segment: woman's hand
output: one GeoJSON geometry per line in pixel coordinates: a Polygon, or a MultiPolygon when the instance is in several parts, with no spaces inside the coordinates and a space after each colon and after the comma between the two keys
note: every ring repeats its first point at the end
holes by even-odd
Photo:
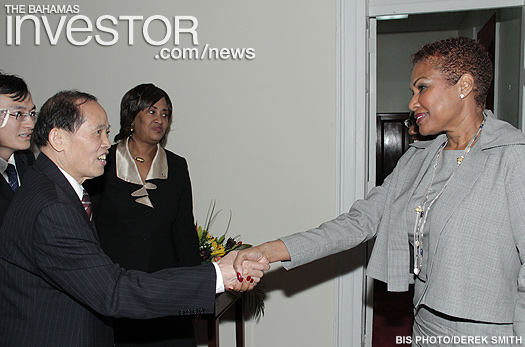
{"type": "Polygon", "coordinates": [[[269,264],[273,262],[280,261],[290,260],[290,255],[284,243],[280,240],[272,241],[253,247],[243,250],[238,253],[233,266],[237,274],[237,280],[241,283],[252,280],[251,271],[257,270],[253,268],[260,268],[261,264],[266,266],[265,272],[270,268],[269,264]],[[246,269],[250,269],[250,272],[246,272],[246,269]]]}

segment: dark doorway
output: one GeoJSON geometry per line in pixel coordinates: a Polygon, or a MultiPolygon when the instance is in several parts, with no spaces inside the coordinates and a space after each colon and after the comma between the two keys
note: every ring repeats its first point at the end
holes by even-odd
{"type": "MultiPolygon", "coordinates": [[[[477,38],[479,42],[485,49],[488,53],[491,60],[492,64],[493,71],[495,71],[495,54],[496,38],[495,34],[496,30],[496,15],[494,14],[478,33],[477,38]]],[[[494,79],[491,84],[487,95],[486,104],[485,108],[494,111],[494,79]]]]}
{"type": "MultiPolygon", "coordinates": [[[[410,286],[409,292],[388,292],[385,283],[375,280],[374,285],[373,323],[372,346],[377,347],[396,346],[396,338],[404,336],[411,336],[413,320],[412,302],[413,286],[410,286]]],[[[408,148],[411,138],[404,123],[409,117],[408,111],[401,113],[387,113],[377,114],[376,170],[376,185],[381,185],[386,177],[391,173],[399,159],[408,148]]]]}

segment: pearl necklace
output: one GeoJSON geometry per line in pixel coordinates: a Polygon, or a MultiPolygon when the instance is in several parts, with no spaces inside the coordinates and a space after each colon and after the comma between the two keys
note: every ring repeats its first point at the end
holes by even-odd
{"type": "Polygon", "coordinates": [[[423,232],[426,221],[431,208],[435,202],[441,195],[449,183],[470,150],[473,144],[478,137],[485,123],[485,117],[476,133],[470,141],[464,151],[462,155],[457,158],[457,165],[453,172],[440,191],[430,202],[427,207],[429,193],[430,193],[442,153],[448,142],[448,138],[440,147],[438,151],[431,180],[428,188],[424,196],[420,205],[415,208],[416,218],[414,228],[414,273],[417,277],[421,270],[423,257],[423,250],[422,246],[424,233],[423,232]]]}

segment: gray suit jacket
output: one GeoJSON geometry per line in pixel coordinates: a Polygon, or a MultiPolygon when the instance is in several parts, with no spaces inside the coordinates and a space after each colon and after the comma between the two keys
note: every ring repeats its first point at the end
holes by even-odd
{"type": "Polygon", "coordinates": [[[22,186],[15,196],[5,216],[0,235],[0,346],[113,346],[113,331],[109,317],[122,317],[146,319],[170,315],[186,315],[214,312],[216,272],[212,264],[186,268],[169,268],[149,274],[140,271],[126,270],[113,263],[100,247],[95,228],[90,222],[77,195],[65,177],[51,160],[41,153],[35,163],[28,169],[22,186]]]}
{"type": "MultiPolygon", "coordinates": [[[[415,295],[415,305],[425,305],[452,316],[480,321],[500,323],[514,323],[514,330],[521,335],[525,335],[525,269],[522,265],[525,259],[525,135],[507,123],[494,118],[490,111],[485,111],[487,120],[480,137],[441,196],[433,206],[431,230],[424,242],[429,242],[427,281],[418,288],[415,295]]],[[[402,156],[392,174],[388,176],[383,185],[372,190],[366,199],[357,201],[348,212],[314,229],[282,238],[291,254],[291,261],[284,267],[291,268],[325,256],[348,249],[377,236],[367,272],[369,276],[387,282],[389,291],[406,291],[415,278],[411,271],[408,232],[413,226],[406,223],[406,211],[416,208],[408,205],[408,201],[427,170],[432,169],[436,152],[445,139],[445,135],[440,135],[434,141],[416,143],[402,156]]]]}

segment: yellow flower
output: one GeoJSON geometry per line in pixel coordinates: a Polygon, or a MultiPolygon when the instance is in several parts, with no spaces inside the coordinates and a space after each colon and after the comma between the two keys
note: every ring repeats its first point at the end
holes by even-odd
{"type": "Polygon", "coordinates": [[[214,240],[212,243],[213,251],[211,252],[211,256],[222,256],[225,254],[225,250],[224,246],[220,245],[218,245],[214,240]]]}

